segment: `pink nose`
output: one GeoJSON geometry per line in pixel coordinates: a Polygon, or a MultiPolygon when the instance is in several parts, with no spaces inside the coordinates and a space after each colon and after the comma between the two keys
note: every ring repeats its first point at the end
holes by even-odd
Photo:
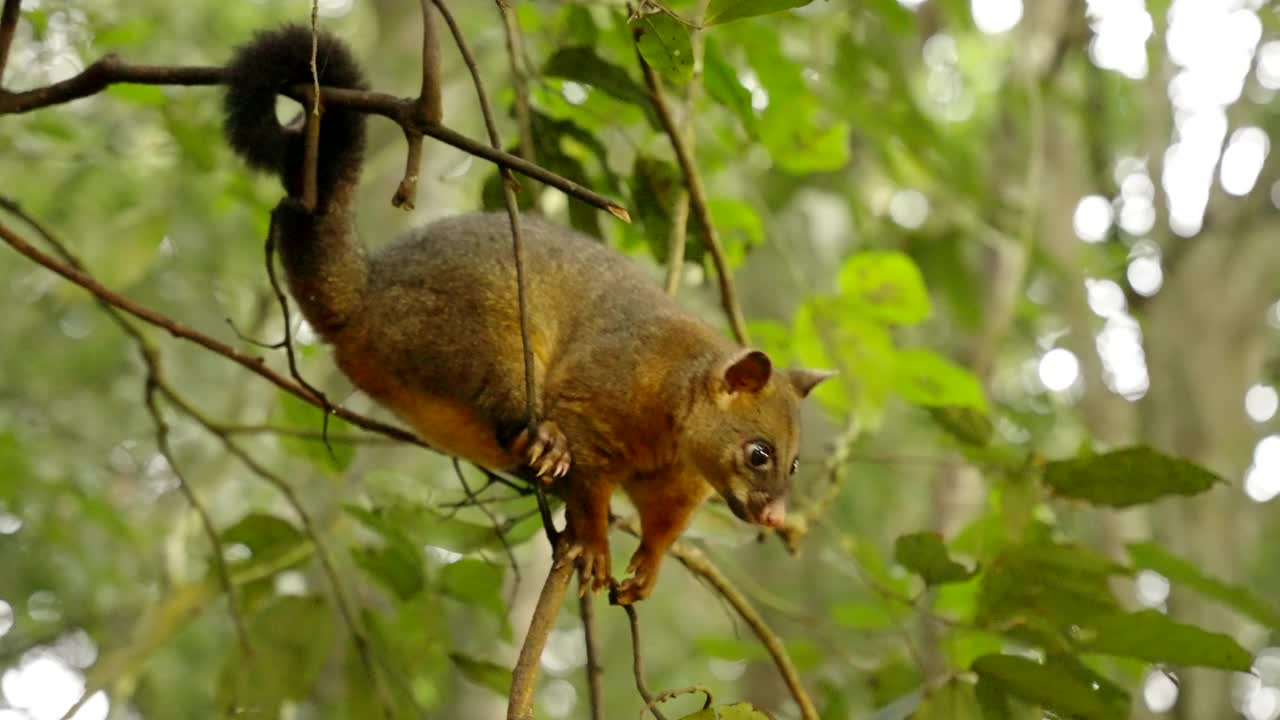
{"type": "Polygon", "coordinates": [[[785,521],[786,515],[786,506],[784,501],[776,500],[766,505],[762,510],[760,516],[760,521],[762,525],[774,528],[782,527],[785,521]]]}

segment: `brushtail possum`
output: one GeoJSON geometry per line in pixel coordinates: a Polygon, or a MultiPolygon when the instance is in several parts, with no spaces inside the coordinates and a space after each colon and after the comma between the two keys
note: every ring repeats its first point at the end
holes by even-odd
{"type": "MultiPolygon", "coordinates": [[[[236,51],[228,67],[224,130],[228,141],[251,167],[279,174],[287,194],[272,212],[272,231],[291,293],[308,322],[333,349],[337,364],[354,385],[398,416],[430,445],[495,471],[535,471],[566,503],[566,529],[585,587],[598,590],[612,583],[607,535],[611,494],[620,487],[638,510],[643,535],[616,595],[619,602],[632,603],[651,594],[663,554],[688,524],[693,511],[715,490],[737,517],[754,524],[778,528],[784,521],[789,482],[797,467],[800,403],[830,372],[775,368],[765,352],[739,347],[670,299],[629,259],[574,231],[531,216],[524,220],[528,331],[534,363],[537,426],[527,427],[523,354],[510,229],[506,214],[470,213],[427,224],[370,254],[356,236],[353,213],[365,141],[363,115],[338,106],[322,115],[316,171],[317,204],[310,212],[301,204],[304,133],[276,120],[277,93],[311,79],[312,31],[296,24],[261,33],[236,51]]],[[[351,50],[331,34],[319,35],[317,60],[321,85],[363,89],[367,84],[351,50]]]]}

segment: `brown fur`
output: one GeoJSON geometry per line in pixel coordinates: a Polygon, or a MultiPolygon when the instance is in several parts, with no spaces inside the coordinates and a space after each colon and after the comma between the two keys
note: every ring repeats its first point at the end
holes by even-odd
{"type": "MultiPolygon", "coordinates": [[[[587,237],[534,217],[524,218],[530,343],[534,357],[537,413],[547,435],[567,442],[567,472],[555,484],[566,505],[568,530],[584,574],[599,588],[610,581],[607,533],[610,496],[620,486],[639,510],[643,537],[629,569],[634,575],[619,587],[619,601],[632,603],[650,594],[664,552],[686,526],[694,510],[715,488],[739,517],[758,522],[771,517],[761,508],[784,500],[798,446],[799,402],[821,376],[774,370],[763,353],[744,351],[670,300],[632,262],[587,237]],[[766,442],[774,457],[766,467],[749,467],[750,447],[766,442]]],[[[516,470],[528,463],[527,442],[510,441],[527,425],[523,357],[510,233],[506,214],[468,214],[432,223],[367,257],[353,230],[350,199],[358,178],[359,146],[345,151],[329,147],[324,155],[339,165],[324,175],[338,180],[320,188],[322,211],[307,213],[293,198],[284,199],[273,214],[273,233],[282,256],[291,291],[308,320],[334,346],[337,364],[358,387],[397,414],[429,443],[496,471],[516,470]]],[[[228,107],[228,112],[243,126],[242,114],[264,109],[228,107]]],[[[262,52],[252,45],[241,53],[250,58],[262,52]]],[[[254,42],[282,42],[268,33],[254,42]]]]}

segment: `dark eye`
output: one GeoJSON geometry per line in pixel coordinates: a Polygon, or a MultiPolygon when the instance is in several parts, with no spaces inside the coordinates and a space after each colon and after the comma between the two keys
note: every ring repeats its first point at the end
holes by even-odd
{"type": "Polygon", "coordinates": [[[790,473],[794,475],[798,469],[799,463],[798,459],[794,459],[791,465],[790,473]]]}
{"type": "Polygon", "coordinates": [[[748,463],[754,468],[760,469],[768,466],[772,459],[772,450],[767,444],[760,442],[751,442],[746,447],[748,463]]]}

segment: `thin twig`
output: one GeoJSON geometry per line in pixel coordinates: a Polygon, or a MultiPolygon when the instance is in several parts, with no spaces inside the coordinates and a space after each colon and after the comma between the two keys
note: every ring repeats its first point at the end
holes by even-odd
{"type": "Polygon", "coordinates": [[[640,716],[642,719],[646,712],[654,711],[656,716],[656,706],[661,703],[673,698],[684,695],[696,693],[701,693],[705,695],[705,701],[702,709],[705,710],[709,708],[714,700],[711,691],[707,688],[700,686],[690,686],[690,687],[668,690],[661,693],[652,699],[645,708],[641,711],[640,716]]]}
{"type": "MultiPolygon", "coordinates": [[[[587,680],[591,720],[603,720],[603,710],[602,665],[600,661],[594,610],[594,594],[585,589],[579,595],[579,610],[583,627],[584,645],[586,652],[586,662],[585,669],[587,680]]],[[[585,584],[589,582],[585,577],[580,577],[580,583],[585,584]]]]}
{"type": "Polygon", "coordinates": [[[645,710],[653,713],[655,720],[666,720],[665,716],[656,707],[658,702],[656,698],[648,688],[645,679],[638,620],[638,615],[633,605],[628,604],[622,606],[628,616],[632,645],[633,673],[637,690],[641,697],[646,702],[645,710]]]}
{"type": "MultiPolygon", "coordinates": [[[[630,215],[624,206],[558,174],[511,154],[472,139],[440,124],[427,121],[419,116],[416,98],[399,98],[385,93],[344,88],[322,87],[320,93],[322,105],[328,107],[343,107],[388,118],[408,131],[431,137],[465,152],[540,181],[590,205],[606,211],[625,222],[630,222],[630,215]]],[[[132,65],[113,55],[106,55],[74,77],[43,87],[17,93],[0,93],[0,115],[19,114],[91,96],[114,84],[122,83],[193,86],[217,85],[226,82],[226,69],[220,66],[160,66],[132,65]]],[[[289,87],[284,95],[304,103],[311,85],[289,87]]]]}
{"type": "Polygon", "coordinates": [[[486,517],[489,521],[508,558],[514,577],[513,594],[518,589],[522,580],[518,562],[502,528],[499,520],[488,505],[478,502],[477,496],[472,490],[463,471],[459,460],[453,456],[452,463],[456,475],[467,497],[472,501],[471,505],[477,507],[486,517]]]}
{"type": "MultiPolygon", "coordinates": [[[[721,596],[728,602],[752,630],[770,654],[793,698],[799,707],[804,720],[818,720],[818,715],[812,701],[800,681],[798,673],[781,640],[770,628],[748,599],[719,569],[702,551],[681,542],[675,542],[667,553],[677,559],[689,570],[704,580],[721,596]]],[[[628,518],[617,521],[617,526],[639,538],[639,527],[636,518],[628,518]]]]}
{"type": "MultiPolygon", "coordinates": [[[[323,407],[319,398],[298,384],[265,366],[261,358],[245,355],[234,348],[188,327],[156,311],[141,305],[110,290],[86,272],[63,263],[35,248],[6,226],[0,224],[0,238],[15,250],[34,262],[54,272],[91,293],[95,297],[145,322],[163,329],[175,337],[189,341],[235,362],[289,393],[318,407],[323,407]]],[[[342,408],[334,408],[334,414],[354,425],[400,441],[427,448],[431,447],[409,432],[342,408]]]]}
{"type": "Polygon", "coordinates": [[[440,57],[440,48],[431,9],[433,0],[420,0],[423,19],[423,36],[422,73],[420,91],[416,104],[422,120],[427,123],[438,124],[443,120],[442,90],[439,77],[440,57]]]}
{"type": "MultiPolygon", "coordinates": [[[[276,245],[275,218],[273,214],[264,248],[266,273],[281,314],[283,326],[282,346],[285,351],[290,375],[295,381],[318,399],[322,413],[322,422],[321,435],[326,449],[335,466],[340,465],[336,453],[328,440],[329,419],[335,408],[325,394],[305,379],[298,368],[292,333],[292,320],[288,300],[279,282],[275,269],[275,249],[276,245]]],[[[318,127],[319,116],[311,118],[318,127]]],[[[315,173],[310,171],[310,176],[314,179],[315,173]]]]}
{"type": "Polygon", "coordinates": [[[317,59],[319,38],[318,31],[319,0],[312,0],[311,21],[311,43],[310,66],[313,83],[303,106],[308,109],[305,125],[305,146],[302,171],[302,192],[301,203],[308,212],[316,211],[318,197],[317,182],[317,173],[322,105],[320,97],[320,85],[317,59]]]}
{"type": "Polygon", "coordinates": [[[511,69],[515,114],[520,140],[520,156],[531,162],[536,162],[536,155],[532,124],[532,114],[529,100],[528,83],[528,73],[523,42],[515,15],[512,11],[509,0],[495,0],[502,17],[511,69]]]}
{"type": "Polygon", "coordinates": [[[330,586],[340,616],[347,627],[365,670],[381,701],[384,717],[393,718],[393,707],[374,662],[369,641],[360,624],[333,561],[316,528],[313,520],[292,486],[281,477],[264,466],[228,437],[217,432],[213,426],[206,424],[203,414],[169,385],[161,383],[159,389],[167,399],[221,441],[225,449],[253,472],[277,490],[301,522],[304,535],[312,544],[323,573],[330,586]]]}
{"type": "MultiPolygon", "coordinates": [[[[523,238],[519,209],[515,193],[515,180],[509,169],[503,168],[504,197],[511,232],[515,270],[517,301],[524,367],[526,419],[530,435],[534,434],[537,421],[537,403],[534,361],[529,332],[523,238]]],[[[432,0],[448,26],[460,53],[472,77],[491,146],[498,151],[502,146],[483,80],[465,39],[444,0],[432,0]]],[[[556,529],[551,521],[542,481],[535,479],[534,484],[549,543],[554,547],[556,543],[556,529]]]]}
{"type": "Polygon", "coordinates": [[[148,366],[148,373],[145,383],[144,401],[155,427],[157,448],[166,461],[177,482],[180,491],[196,513],[211,546],[211,559],[219,584],[228,600],[228,608],[244,661],[248,663],[253,656],[253,652],[244,623],[239,595],[233,584],[223,555],[221,539],[212,518],[181,470],[169,442],[170,429],[161,412],[156,401],[159,366],[152,349],[142,344],[139,349],[148,366]]]}
{"type": "MultiPolygon", "coordinates": [[[[685,89],[685,113],[679,132],[691,155],[694,151],[696,136],[694,129],[694,121],[697,103],[703,83],[702,79],[705,48],[705,37],[702,31],[701,24],[709,6],[709,0],[700,0],[696,12],[695,21],[690,30],[693,59],[693,74],[685,89]]],[[[669,229],[665,289],[669,296],[675,297],[679,291],[683,273],[687,242],[687,227],[690,208],[690,197],[687,188],[681,188],[675,200],[669,229]]]]}
{"type": "Polygon", "coordinates": [[[536,606],[512,676],[512,683],[507,713],[507,720],[533,720],[533,702],[541,661],[542,652],[555,622],[574,569],[574,557],[566,551],[565,542],[556,546],[551,567],[536,606]]]}
{"type": "Polygon", "coordinates": [[[407,144],[405,172],[391,201],[394,207],[406,210],[414,209],[416,202],[417,186],[421,165],[423,135],[406,129],[404,132],[407,144]]]}
{"type": "Polygon", "coordinates": [[[20,0],[5,0],[2,12],[0,12],[0,93],[2,93],[3,85],[2,81],[18,20],[20,7],[20,0]]]}
{"type": "MultiPolygon", "coordinates": [[[[170,430],[155,401],[156,388],[161,380],[159,354],[148,339],[118,309],[98,298],[97,303],[134,343],[147,369],[144,399],[156,430],[157,448],[168,463],[178,483],[179,490],[195,512],[211,545],[211,558],[218,581],[228,600],[229,613],[242,653],[246,659],[251,658],[253,654],[243,619],[242,607],[221,550],[220,536],[210,514],[179,467],[169,442],[170,430]]],[[[9,199],[0,197],[0,205],[27,224],[71,266],[81,271],[85,270],[83,263],[53,231],[9,199]]]]}
{"type": "Polygon", "coordinates": [[[830,508],[838,497],[850,458],[852,447],[860,432],[860,425],[856,418],[851,416],[842,432],[835,438],[833,446],[824,463],[823,472],[825,487],[821,495],[800,512],[789,514],[783,526],[775,531],[790,553],[795,554],[799,551],[799,546],[814,526],[830,508]]]}
{"type": "Polygon", "coordinates": [[[689,148],[670,111],[659,78],[637,50],[636,54],[642,70],[651,101],[658,115],[661,124],[668,137],[685,181],[693,214],[700,226],[707,252],[711,254],[718,276],[722,307],[728,319],[733,333],[738,342],[744,345],[749,343],[745,322],[737,300],[732,276],[726,260],[719,236],[711,219],[701,179],[689,148]]]}

